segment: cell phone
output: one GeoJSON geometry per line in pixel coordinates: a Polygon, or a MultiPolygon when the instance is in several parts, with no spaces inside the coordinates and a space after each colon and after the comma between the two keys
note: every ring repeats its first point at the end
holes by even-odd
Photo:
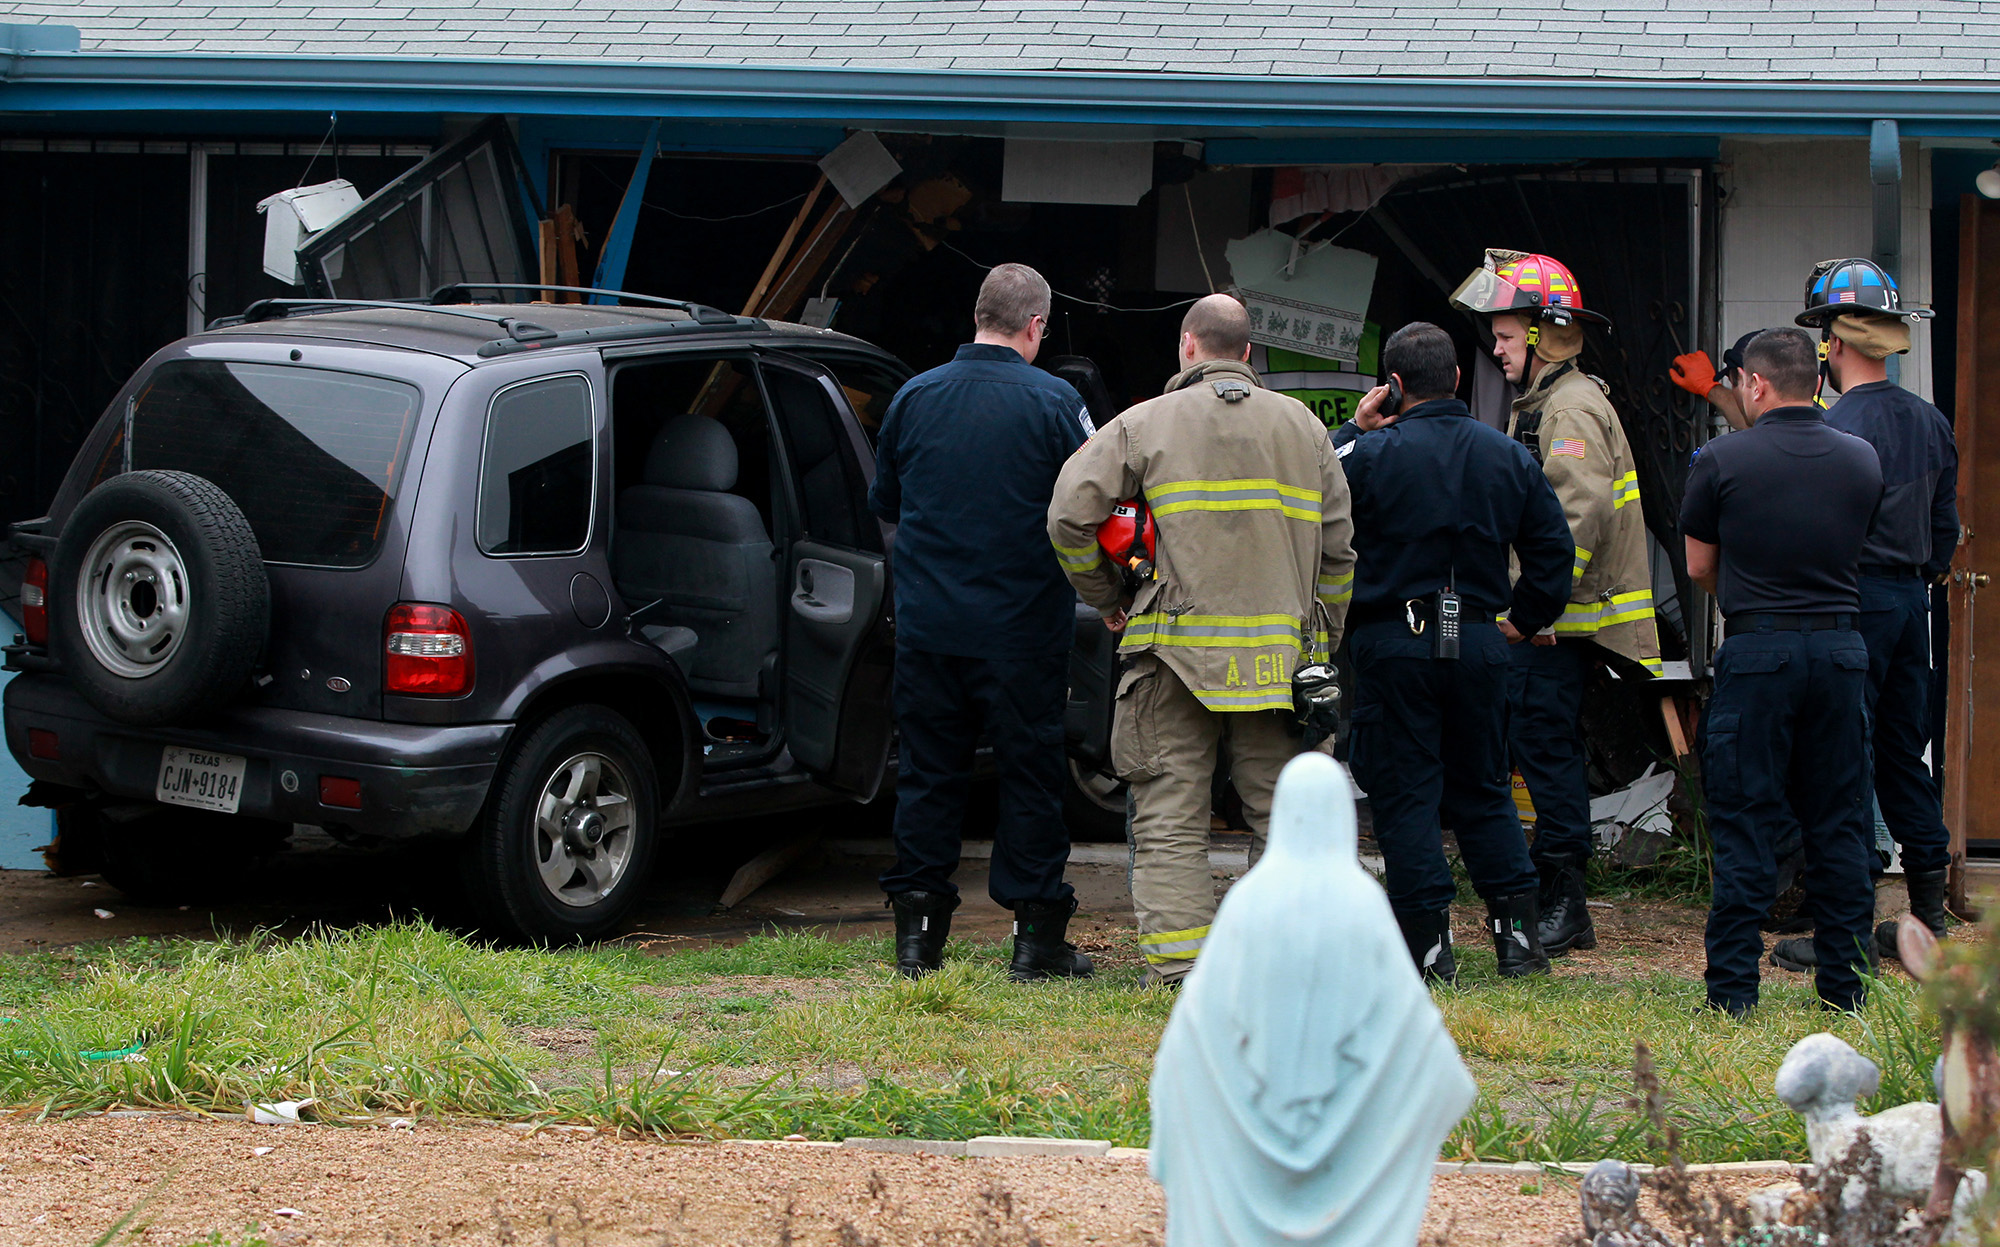
{"type": "Polygon", "coordinates": [[[1386,410],[1385,414],[1393,415],[1398,414],[1404,400],[1404,393],[1399,377],[1393,374],[1387,379],[1388,392],[1385,405],[1386,410]]]}

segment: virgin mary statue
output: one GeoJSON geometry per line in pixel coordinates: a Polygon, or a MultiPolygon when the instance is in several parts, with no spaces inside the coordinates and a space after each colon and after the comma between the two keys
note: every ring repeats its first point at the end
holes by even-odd
{"type": "Polygon", "coordinates": [[[1277,786],[1266,853],[1226,895],[1162,1039],[1151,1084],[1151,1170],[1167,1194],[1167,1247],[1243,1247],[1302,1244],[1336,1247],[1397,1247],[1417,1241],[1440,1144],[1474,1099],[1474,1086],[1408,953],[1384,892],[1359,863],[1353,792],[1343,768],[1326,755],[1309,751],[1287,765],[1277,786]]]}

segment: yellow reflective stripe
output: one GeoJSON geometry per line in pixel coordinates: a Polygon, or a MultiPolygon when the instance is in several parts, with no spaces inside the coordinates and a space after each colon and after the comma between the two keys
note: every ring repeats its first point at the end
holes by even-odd
{"type": "Polygon", "coordinates": [[[1610,596],[1608,600],[1569,604],[1554,626],[1556,633],[1587,633],[1615,625],[1654,617],[1653,597],[1648,589],[1610,596]]]}
{"type": "Polygon", "coordinates": [[[1642,657],[1637,660],[1652,677],[1662,677],[1664,673],[1664,667],[1661,659],[1657,657],[1642,657]]]}
{"type": "Polygon", "coordinates": [[[1251,648],[1274,645],[1298,647],[1301,636],[1300,622],[1296,617],[1283,614],[1244,616],[1183,614],[1175,616],[1155,611],[1130,617],[1124,636],[1126,643],[1146,643],[1167,646],[1251,648]]]}
{"type": "Polygon", "coordinates": [[[1290,710],[1295,708],[1289,686],[1265,689],[1243,690],[1212,690],[1192,689],[1193,696],[1203,705],[1212,710],[1230,712],[1269,710],[1290,710]]]}
{"type": "Polygon", "coordinates": [[[1576,547],[1573,575],[1573,579],[1582,577],[1592,557],[1592,552],[1581,547],[1576,547]]]}
{"type": "Polygon", "coordinates": [[[1212,927],[1205,925],[1197,928],[1139,936],[1138,943],[1147,961],[1156,964],[1195,960],[1212,927]]]}
{"type": "Polygon", "coordinates": [[[1146,498],[1156,517],[1188,511],[1208,511],[1277,510],[1288,517],[1315,523],[1321,523],[1321,493],[1317,490],[1288,485],[1271,478],[1246,478],[1230,480],[1195,480],[1168,482],[1146,488],[1146,498]]]}
{"type": "Polygon", "coordinates": [[[1640,492],[1635,470],[1629,471],[1616,481],[1613,487],[1613,501],[1614,509],[1621,509],[1629,503],[1640,501],[1640,492]]]}
{"type": "Polygon", "coordinates": [[[1102,551],[1097,544],[1080,547],[1064,547],[1052,544],[1059,560],[1065,568],[1072,570],[1085,571],[1095,567],[1103,561],[1102,551]]]}
{"type": "Polygon", "coordinates": [[[1330,606],[1343,604],[1351,600],[1353,589],[1354,574],[1350,572],[1344,575],[1332,576],[1322,575],[1318,577],[1316,587],[1317,596],[1330,606]]]}

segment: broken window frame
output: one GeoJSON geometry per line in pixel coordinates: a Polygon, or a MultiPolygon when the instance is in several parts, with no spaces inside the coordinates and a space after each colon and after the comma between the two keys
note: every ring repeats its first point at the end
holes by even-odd
{"type": "Polygon", "coordinates": [[[486,281],[533,283],[540,278],[534,227],[543,212],[505,119],[494,117],[467,136],[444,147],[384,187],[336,223],[302,243],[297,252],[303,288],[317,297],[418,299],[443,286],[486,281]],[[354,288],[352,247],[379,229],[391,228],[401,214],[415,212],[420,225],[407,236],[417,256],[417,272],[404,282],[391,272],[388,288],[354,288]],[[472,214],[468,223],[447,199],[446,180],[462,173],[473,179],[468,200],[459,206],[472,214]]]}

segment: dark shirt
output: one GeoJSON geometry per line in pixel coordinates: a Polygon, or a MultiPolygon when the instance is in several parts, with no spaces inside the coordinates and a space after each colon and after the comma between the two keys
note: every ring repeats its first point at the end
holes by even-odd
{"type": "Polygon", "coordinates": [[[952,362],[913,378],[902,387],[885,415],[877,445],[877,476],[868,498],[872,511],[897,526],[892,552],[898,642],[928,652],[974,657],[1021,658],[1066,652],[1073,641],[1075,595],[1048,541],[1046,523],[1055,481],[1064,462],[1091,432],[1082,399],[1069,383],[1030,365],[1004,345],[962,345],[952,362]]]}
{"type": "Polygon", "coordinates": [[[1864,540],[1883,496],[1883,476],[1875,451],[1864,441],[1829,427],[1817,407],[1799,406],[1768,410],[1748,429],[1721,437],[1705,445],[1690,471],[1680,518],[1683,535],[1720,547],[1718,597],[1722,614],[1856,612],[1859,606],[1858,567],[1864,540]]]}
{"type": "Polygon", "coordinates": [[[1454,398],[1417,403],[1390,425],[1337,445],[1352,494],[1357,562],[1352,610],[1358,619],[1434,593],[1452,579],[1469,613],[1506,616],[1524,634],[1536,633],[1560,617],[1570,593],[1575,553],[1568,522],[1547,477],[1522,445],[1471,417],[1466,404],[1454,398]],[[1509,589],[1509,546],[1520,562],[1521,576],[1509,589]]]}
{"type": "Polygon", "coordinates": [[[1866,440],[1875,448],[1883,474],[1884,498],[1860,555],[1864,571],[1921,569],[1927,579],[1934,579],[1948,568],[1960,533],[1956,501],[1957,454],[1952,426],[1935,406],[1887,380],[1856,386],[1844,392],[1824,416],[1830,426],[1866,440]]]}

